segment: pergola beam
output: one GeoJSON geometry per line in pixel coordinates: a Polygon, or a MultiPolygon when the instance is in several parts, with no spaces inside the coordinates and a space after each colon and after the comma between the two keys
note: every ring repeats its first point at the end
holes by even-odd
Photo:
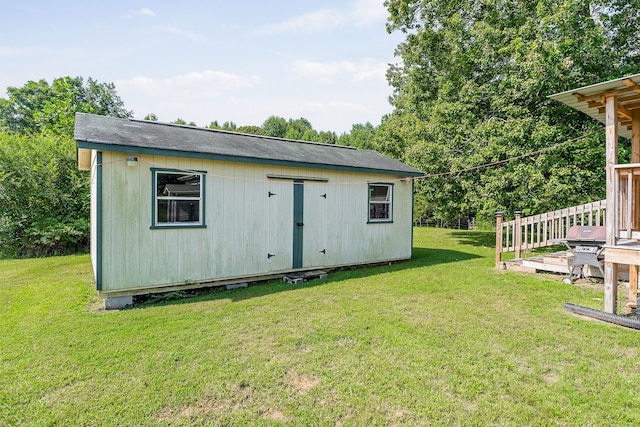
{"type": "Polygon", "coordinates": [[[640,87],[635,82],[632,86],[628,86],[624,88],[612,90],[601,93],[594,94],[592,95],[584,96],[579,93],[573,93],[579,102],[586,102],[598,100],[602,100],[603,104],[605,99],[614,96],[635,92],[640,93],[640,87]]]}

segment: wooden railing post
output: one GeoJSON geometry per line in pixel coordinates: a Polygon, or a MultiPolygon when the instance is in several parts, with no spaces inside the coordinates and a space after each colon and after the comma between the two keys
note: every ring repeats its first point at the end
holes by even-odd
{"type": "Polygon", "coordinates": [[[496,235],[495,258],[495,268],[497,269],[502,267],[501,257],[502,249],[502,241],[503,229],[502,231],[503,213],[499,211],[496,214],[496,235]]]}
{"type": "Polygon", "coordinates": [[[515,214],[514,237],[513,236],[515,255],[515,259],[520,259],[521,257],[522,234],[521,221],[521,217],[522,211],[517,211],[513,214],[515,214]]]}

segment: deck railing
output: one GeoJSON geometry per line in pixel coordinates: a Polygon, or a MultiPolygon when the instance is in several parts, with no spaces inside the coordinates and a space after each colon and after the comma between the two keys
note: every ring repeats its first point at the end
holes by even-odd
{"type": "Polygon", "coordinates": [[[615,167],[616,178],[615,183],[616,187],[615,192],[618,196],[618,220],[616,238],[630,239],[632,238],[636,239],[640,237],[640,211],[639,207],[640,199],[640,164],[622,164],[615,167]]]}
{"type": "Polygon", "coordinates": [[[557,244],[553,239],[562,239],[566,237],[567,231],[573,225],[592,226],[605,225],[606,201],[603,200],[541,214],[522,218],[520,211],[515,213],[515,219],[505,222],[501,212],[497,212],[496,233],[496,267],[501,267],[502,253],[509,252],[515,252],[515,258],[520,259],[523,252],[527,252],[533,249],[557,244]]]}

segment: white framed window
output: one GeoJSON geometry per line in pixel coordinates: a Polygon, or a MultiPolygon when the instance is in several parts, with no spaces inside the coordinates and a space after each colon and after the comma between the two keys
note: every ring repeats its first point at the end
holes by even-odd
{"type": "Polygon", "coordinates": [[[204,196],[205,173],[198,171],[184,171],[168,169],[160,169],[152,168],[153,198],[152,228],[181,227],[204,227],[204,196]]]}
{"type": "Polygon", "coordinates": [[[393,184],[381,183],[372,183],[368,185],[369,197],[369,214],[368,221],[369,223],[380,222],[393,222],[393,184]]]}

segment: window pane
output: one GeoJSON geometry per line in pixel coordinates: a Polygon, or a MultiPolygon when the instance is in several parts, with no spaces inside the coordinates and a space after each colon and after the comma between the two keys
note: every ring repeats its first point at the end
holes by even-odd
{"type": "Polygon", "coordinates": [[[200,174],[159,173],[158,173],[157,172],[156,189],[156,196],[189,197],[200,197],[200,174]]]}
{"type": "Polygon", "coordinates": [[[391,220],[391,200],[393,187],[391,185],[383,184],[369,184],[369,221],[382,220],[391,220]]]}
{"type": "Polygon", "coordinates": [[[390,186],[372,185],[370,187],[370,200],[373,202],[390,202],[390,186]]]}
{"type": "Polygon", "coordinates": [[[158,200],[157,209],[158,223],[189,222],[200,222],[200,202],[197,200],[158,200]]]}
{"type": "Polygon", "coordinates": [[[390,219],[389,211],[390,203],[379,203],[373,204],[373,202],[370,206],[370,219],[390,219]]]}

